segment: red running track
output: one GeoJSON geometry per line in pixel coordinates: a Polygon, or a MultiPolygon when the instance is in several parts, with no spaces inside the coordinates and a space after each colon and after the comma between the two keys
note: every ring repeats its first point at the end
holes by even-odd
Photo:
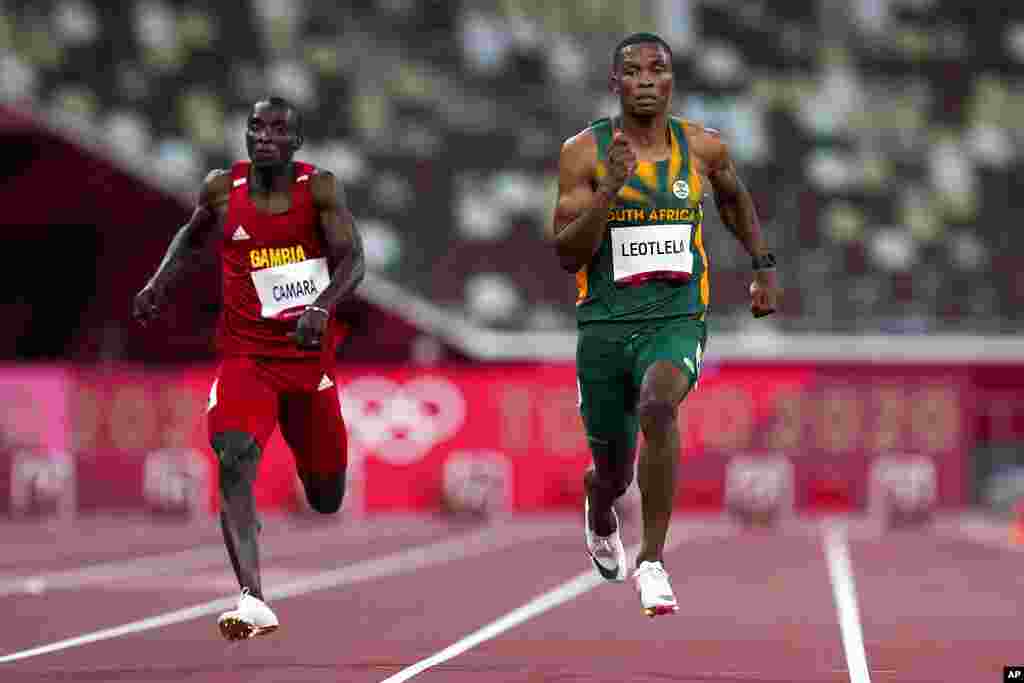
{"type": "MultiPolygon", "coordinates": [[[[214,683],[396,682],[413,666],[555,589],[555,606],[518,612],[525,620],[504,630],[498,625],[486,640],[405,680],[430,683],[617,683],[638,681],[802,683],[851,681],[822,535],[816,524],[802,523],[765,531],[742,531],[723,521],[681,518],[673,528],[667,562],[681,607],[680,614],[652,619],[643,616],[633,586],[591,583],[579,516],[513,518],[479,526],[459,525],[435,518],[383,517],[347,522],[268,518],[263,539],[265,590],[293,593],[270,600],[283,625],[276,634],[244,643],[226,644],[216,632],[217,599],[233,600],[236,590],[216,526],[208,524],[181,527],[125,518],[81,521],[73,528],[4,523],[0,583],[0,657],[135,622],[125,633],[0,664],[0,681],[114,681],[214,683]],[[169,614],[156,628],[140,628],[138,621],[169,614]],[[565,583],[582,574],[573,585],[581,592],[572,598],[565,583]],[[181,615],[181,609],[197,605],[200,616],[181,615]]],[[[998,527],[953,520],[918,531],[878,534],[863,525],[851,528],[848,544],[871,681],[983,683],[1001,681],[1002,666],[1024,662],[1018,615],[1024,613],[1023,556],[998,527]]],[[[636,540],[635,521],[625,528],[626,543],[636,540]]]]}

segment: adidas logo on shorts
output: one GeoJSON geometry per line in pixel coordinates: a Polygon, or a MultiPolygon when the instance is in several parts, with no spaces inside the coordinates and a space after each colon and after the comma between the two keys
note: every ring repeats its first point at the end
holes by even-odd
{"type": "Polygon", "coordinates": [[[316,391],[320,391],[334,386],[333,381],[324,373],[316,391]]]}

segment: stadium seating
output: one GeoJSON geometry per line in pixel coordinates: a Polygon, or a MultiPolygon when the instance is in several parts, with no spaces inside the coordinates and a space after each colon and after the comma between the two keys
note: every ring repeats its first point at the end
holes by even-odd
{"type": "MultiPolygon", "coordinates": [[[[364,234],[371,269],[442,306],[499,329],[570,330],[573,323],[572,284],[540,237],[553,205],[560,142],[615,106],[605,87],[615,39],[633,30],[657,30],[674,44],[677,80],[675,111],[724,131],[778,253],[787,299],[782,316],[758,323],[789,331],[1019,331],[1024,291],[1020,229],[1024,207],[1015,197],[1015,181],[1024,170],[1024,4],[933,0],[815,1],[678,0],[626,3],[595,0],[568,6],[541,2],[461,3],[378,0],[338,4],[296,0],[197,3],[178,0],[45,0],[0,3],[0,101],[44,112],[70,131],[101,141],[110,156],[147,170],[153,181],[176,193],[193,193],[206,171],[245,155],[241,129],[249,103],[271,92],[290,98],[306,111],[307,143],[301,157],[339,174],[364,234]]],[[[740,330],[747,322],[748,261],[719,222],[710,196],[706,233],[713,265],[714,325],[740,330]]],[[[176,226],[155,224],[135,238],[165,245],[176,226]]]]}

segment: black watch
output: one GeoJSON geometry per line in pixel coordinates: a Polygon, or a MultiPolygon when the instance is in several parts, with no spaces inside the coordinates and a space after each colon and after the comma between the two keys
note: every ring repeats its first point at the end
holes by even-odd
{"type": "Polygon", "coordinates": [[[756,271],[774,269],[776,266],[776,257],[770,252],[766,252],[752,257],[752,269],[756,271]]]}

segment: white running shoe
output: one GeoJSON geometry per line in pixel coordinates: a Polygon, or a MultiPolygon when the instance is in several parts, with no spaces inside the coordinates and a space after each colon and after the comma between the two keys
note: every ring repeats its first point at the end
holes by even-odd
{"type": "Polygon", "coordinates": [[[266,603],[250,594],[246,587],[242,592],[236,609],[221,614],[218,620],[219,629],[224,638],[231,641],[248,639],[258,636],[270,634],[280,626],[276,616],[266,603]]]}
{"type": "Polygon", "coordinates": [[[678,612],[678,605],[669,582],[668,574],[660,562],[643,561],[634,571],[633,576],[639,592],[644,613],[650,617],[678,612]]]}
{"type": "Polygon", "coordinates": [[[618,517],[613,507],[611,513],[617,529],[609,536],[599,536],[592,531],[590,524],[588,496],[585,495],[585,518],[586,544],[588,553],[592,562],[599,573],[608,582],[625,582],[627,571],[627,564],[625,551],[621,539],[618,517]]]}

